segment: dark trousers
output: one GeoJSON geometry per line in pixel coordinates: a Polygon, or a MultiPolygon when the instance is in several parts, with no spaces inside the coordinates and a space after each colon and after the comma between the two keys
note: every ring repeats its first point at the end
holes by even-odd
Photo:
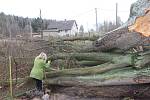
{"type": "Polygon", "coordinates": [[[40,91],[42,91],[42,80],[34,79],[36,84],[36,89],[40,91]]]}

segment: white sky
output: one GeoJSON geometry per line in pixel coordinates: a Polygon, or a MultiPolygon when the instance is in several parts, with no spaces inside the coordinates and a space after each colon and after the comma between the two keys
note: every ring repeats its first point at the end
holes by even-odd
{"type": "Polygon", "coordinates": [[[0,0],[0,12],[3,12],[7,14],[11,14],[19,16],[27,17],[31,17],[31,18],[40,16],[39,15],[39,9],[43,10],[42,11],[42,18],[51,19],[61,20],[68,19],[66,20],[72,19],[76,20],[79,27],[82,23],[86,30],[95,27],[95,10],[93,9],[97,8],[98,14],[98,23],[105,21],[103,20],[108,20],[115,21],[115,7],[116,1],[118,4],[118,16],[120,16],[122,21],[124,22],[128,19],[130,7],[132,3],[136,1],[137,0],[0,0]]]}

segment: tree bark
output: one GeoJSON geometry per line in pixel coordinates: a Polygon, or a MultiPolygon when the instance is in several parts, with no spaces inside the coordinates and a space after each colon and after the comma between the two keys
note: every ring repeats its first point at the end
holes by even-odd
{"type": "Polygon", "coordinates": [[[85,75],[91,75],[103,73],[114,69],[127,67],[131,65],[131,64],[128,63],[116,64],[105,63],[105,64],[100,65],[92,67],[82,68],[67,69],[57,71],[53,72],[48,72],[46,75],[47,78],[55,77],[64,76],[78,76],[82,75],[80,76],[85,75]]]}
{"type": "Polygon", "coordinates": [[[60,77],[49,79],[47,79],[43,82],[48,85],[56,84],[54,85],[69,86],[86,86],[84,87],[93,86],[112,86],[117,85],[115,86],[122,85],[128,85],[137,84],[150,83],[150,76],[146,76],[148,77],[141,77],[139,78],[135,77],[119,78],[111,79],[107,80],[103,80],[99,78],[95,79],[91,78],[91,79],[82,78],[82,79],[75,77],[60,77]]]}
{"type": "Polygon", "coordinates": [[[110,53],[105,53],[100,52],[96,53],[61,53],[50,56],[49,60],[50,58],[52,61],[58,59],[67,59],[65,58],[75,59],[79,61],[84,61],[82,60],[89,61],[98,61],[105,62],[120,63],[129,63],[131,64],[132,59],[132,55],[130,54],[125,55],[110,53]]]}
{"type": "Polygon", "coordinates": [[[105,63],[105,61],[88,61],[84,60],[86,61],[78,61],[77,64],[81,66],[94,66],[99,65],[105,63]]]}
{"type": "Polygon", "coordinates": [[[138,68],[142,68],[150,65],[150,55],[144,55],[146,56],[142,56],[141,59],[140,59],[135,63],[135,67],[138,68]]]}
{"type": "Polygon", "coordinates": [[[76,37],[66,38],[62,40],[65,41],[79,41],[77,40],[83,41],[87,40],[92,41],[94,41],[99,38],[95,36],[96,37],[92,36],[94,37],[76,37]]]}

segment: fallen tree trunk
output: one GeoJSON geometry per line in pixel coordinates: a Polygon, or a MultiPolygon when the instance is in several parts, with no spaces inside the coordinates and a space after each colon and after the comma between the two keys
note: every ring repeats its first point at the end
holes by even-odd
{"type": "MultiPolygon", "coordinates": [[[[101,100],[101,98],[106,98],[118,100],[122,99],[125,97],[134,97],[134,99],[138,98],[139,99],[145,100],[144,98],[146,98],[146,100],[148,100],[149,96],[150,97],[149,93],[150,93],[149,83],[137,83],[133,81],[135,79],[129,78],[120,80],[120,79],[111,80],[111,81],[104,82],[97,80],[80,80],[74,77],[73,76],[73,80],[72,77],[60,77],[56,79],[51,79],[44,81],[44,84],[46,84],[48,89],[52,90],[52,95],[53,93],[60,94],[64,94],[68,95],[72,97],[76,97],[77,96],[84,99],[96,99],[101,100]]],[[[23,93],[23,91],[18,94],[14,96],[20,97],[21,96],[25,96],[26,92],[24,91],[23,93]]],[[[149,78],[148,80],[149,81],[149,78]]]]}
{"type": "Polygon", "coordinates": [[[79,41],[77,40],[83,41],[87,40],[92,41],[94,41],[99,38],[95,36],[96,37],[72,37],[63,39],[63,41],[79,41]]]}
{"type": "Polygon", "coordinates": [[[57,85],[66,86],[83,86],[87,87],[92,86],[110,86],[117,85],[115,86],[120,85],[128,85],[137,84],[150,83],[150,76],[140,77],[136,77],[137,76],[133,77],[123,78],[118,78],[106,80],[104,80],[100,78],[95,79],[93,78],[90,79],[74,77],[62,77],[47,79],[43,82],[48,85],[53,85],[53,84],[57,85]]]}
{"type": "Polygon", "coordinates": [[[58,59],[67,59],[65,58],[75,59],[79,61],[84,61],[82,60],[91,61],[98,61],[105,62],[120,63],[129,63],[131,64],[132,59],[132,55],[130,54],[125,55],[110,53],[105,53],[100,52],[96,53],[61,53],[50,56],[49,60],[50,58],[52,61],[58,59]]]}
{"type": "Polygon", "coordinates": [[[63,69],[66,68],[64,69],[72,68],[85,67],[90,67],[102,64],[107,63],[104,61],[90,61],[86,60],[78,61],[73,59],[69,60],[71,59],[67,60],[69,59],[63,60],[64,59],[60,59],[52,61],[51,66],[58,67],[62,69],[63,67],[63,69]]]}
{"type": "Polygon", "coordinates": [[[97,60],[97,61],[101,60],[108,61],[112,59],[111,55],[110,54],[102,53],[60,53],[62,54],[57,54],[53,55],[50,57],[52,60],[59,59],[74,58],[80,61],[83,60],[90,60],[92,61],[95,60],[93,61],[97,60]]]}
{"type": "Polygon", "coordinates": [[[86,61],[78,61],[77,64],[83,67],[84,66],[88,67],[89,66],[94,66],[99,65],[107,62],[103,61],[88,61],[84,60],[86,61]]]}
{"type": "Polygon", "coordinates": [[[147,52],[145,52],[137,54],[129,54],[123,55],[119,53],[105,53],[101,52],[97,53],[94,52],[90,53],[61,53],[53,55],[49,58],[52,60],[59,59],[75,59],[79,61],[76,63],[82,66],[93,66],[101,64],[108,62],[115,63],[128,63],[138,68],[146,66],[150,64],[150,54],[148,50],[147,52]]]}
{"type": "Polygon", "coordinates": [[[46,74],[46,77],[49,78],[53,77],[66,76],[74,76],[87,75],[91,75],[103,73],[109,71],[113,69],[122,68],[130,66],[132,64],[127,63],[117,64],[113,64],[108,63],[104,64],[92,67],[85,68],[81,68],[67,69],[57,71],[53,72],[50,72],[46,74]]]}

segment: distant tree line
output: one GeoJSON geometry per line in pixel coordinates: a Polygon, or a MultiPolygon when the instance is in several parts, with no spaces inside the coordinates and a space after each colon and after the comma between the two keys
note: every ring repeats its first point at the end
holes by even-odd
{"type": "Polygon", "coordinates": [[[0,37],[16,37],[17,35],[20,36],[18,35],[23,36],[27,36],[30,34],[28,33],[34,32],[38,32],[42,29],[47,29],[48,23],[52,20],[47,20],[45,19],[43,20],[39,18],[25,18],[17,16],[11,15],[7,15],[3,13],[0,13],[0,37]]]}
{"type": "Polygon", "coordinates": [[[0,35],[3,37],[11,37],[9,36],[13,37],[17,35],[19,35],[25,33],[29,33],[30,29],[30,20],[29,18],[25,18],[11,15],[5,15],[4,13],[0,13],[0,35]]]}
{"type": "Polygon", "coordinates": [[[103,23],[99,24],[98,30],[100,33],[104,33],[108,32],[117,28],[123,24],[123,22],[122,22],[120,17],[118,17],[118,21],[116,26],[116,22],[108,21],[104,21],[103,23]]]}
{"type": "MultiPolygon", "coordinates": [[[[123,22],[122,22],[120,17],[118,17],[117,25],[116,26],[116,22],[110,21],[106,21],[106,19],[103,23],[99,23],[98,26],[98,32],[101,33],[106,33],[117,28],[123,24],[123,22]]],[[[84,27],[82,24],[79,29],[79,33],[82,33],[80,34],[84,33],[84,27]]],[[[88,32],[95,32],[95,30],[93,29],[89,29],[88,32]]]]}

